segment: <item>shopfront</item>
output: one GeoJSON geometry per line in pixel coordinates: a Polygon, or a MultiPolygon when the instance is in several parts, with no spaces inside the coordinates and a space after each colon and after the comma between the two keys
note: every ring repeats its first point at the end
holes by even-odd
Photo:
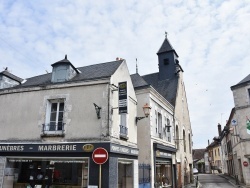
{"type": "Polygon", "coordinates": [[[174,155],[175,155],[176,149],[168,146],[166,146],[159,144],[154,144],[155,162],[155,187],[158,188],[167,188],[167,187],[171,188],[175,187],[176,171],[176,170],[174,167],[172,160],[174,155]]]}
{"type": "Polygon", "coordinates": [[[99,147],[105,148],[109,154],[109,158],[107,162],[102,165],[102,187],[133,187],[136,183],[135,176],[135,167],[137,163],[138,150],[137,149],[111,143],[68,143],[66,144],[0,144],[0,154],[2,158],[5,158],[5,164],[2,170],[4,170],[3,187],[10,188],[25,188],[29,187],[44,188],[83,188],[91,186],[97,188],[99,184],[99,165],[95,164],[92,159],[92,154],[93,150],[99,147]]]}

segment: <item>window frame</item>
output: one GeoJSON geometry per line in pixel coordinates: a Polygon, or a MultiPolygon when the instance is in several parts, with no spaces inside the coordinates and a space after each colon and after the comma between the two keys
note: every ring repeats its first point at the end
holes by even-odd
{"type": "Polygon", "coordinates": [[[43,132],[47,134],[63,134],[64,130],[64,122],[65,104],[65,99],[63,98],[60,98],[56,99],[48,99],[47,102],[46,114],[45,123],[43,128],[43,132]],[[53,104],[57,104],[56,111],[55,110],[56,114],[55,121],[52,122],[55,122],[55,127],[53,131],[51,128],[51,122],[52,106],[53,104]],[[63,102],[63,110],[60,109],[60,104],[62,104],[63,102]],[[61,122],[60,130],[58,124],[60,122],[61,122]],[[60,113],[62,113],[62,117],[61,118],[59,117],[60,113]]]}

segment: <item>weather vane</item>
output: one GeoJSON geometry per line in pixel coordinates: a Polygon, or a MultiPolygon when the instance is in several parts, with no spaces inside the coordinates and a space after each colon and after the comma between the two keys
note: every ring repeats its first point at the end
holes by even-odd
{"type": "Polygon", "coordinates": [[[167,38],[168,33],[165,31],[165,38],[167,38]]]}

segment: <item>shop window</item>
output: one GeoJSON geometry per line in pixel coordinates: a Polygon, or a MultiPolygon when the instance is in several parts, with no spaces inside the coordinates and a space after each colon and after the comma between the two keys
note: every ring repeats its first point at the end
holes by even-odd
{"type": "Polygon", "coordinates": [[[46,122],[43,127],[43,131],[48,133],[49,132],[56,132],[60,131],[59,132],[63,133],[64,129],[63,117],[64,111],[65,106],[64,99],[57,99],[53,100],[49,100],[47,104],[46,121],[46,122]]]}
{"type": "Polygon", "coordinates": [[[164,161],[156,160],[156,168],[155,183],[155,187],[158,188],[167,187],[171,187],[172,185],[172,166],[170,161],[164,161]]]}
{"type": "Polygon", "coordinates": [[[133,162],[128,160],[119,160],[118,163],[118,188],[131,187],[133,187],[133,178],[134,172],[133,174],[134,169],[133,166],[133,162]]]}
{"type": "Polygon", "coordinates": [[[32,159],[9,159],[7,165],[9,167],[13,168],[13,172],[12,176],[14,177],[12,184],[13,187],[30,187],[28,186],[35,187],[64,187],[65,185],[69,186],[82,187],[88,187],[88,159],[81,160],[75,161],[71,159],[65,160],[66,159],[59,160],[61,159],[32,159]]]}

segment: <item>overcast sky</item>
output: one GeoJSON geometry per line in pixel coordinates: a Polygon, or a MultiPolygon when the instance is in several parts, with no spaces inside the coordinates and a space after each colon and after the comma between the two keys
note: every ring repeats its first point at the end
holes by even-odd
{"type": "Polygon", "coordinates": [[[111,61],[118,57],[126,59],[131,74],[136,73],[135,59],[138,59],[139,74],[143,75],[158,72],[158,64],[157,53],[165,37],[164,32],[168,31],[168,38],[179,56],[179,61],[184,71],[184,78],[189,106],[189,110],[193,132],[194,148],[203,148],[207,146],[207,140],[212,138],[218,134],[217,126],[219,122],[224,126],[234,105],[232,92],[230,86],[235,85],[250,73],[250,0],[218,0],[214,1],[198,0],[156,0],[152,1],[132,0],[88,0],[35,0],[20,0],[16,1],[8,0],[0,0],[0,72],[5,66],[14,74],[22,78],[26,78],[46,73],[52,70],[51,64],[62,59],[67,54],[70,61],[77,67],[111,61]]]}

